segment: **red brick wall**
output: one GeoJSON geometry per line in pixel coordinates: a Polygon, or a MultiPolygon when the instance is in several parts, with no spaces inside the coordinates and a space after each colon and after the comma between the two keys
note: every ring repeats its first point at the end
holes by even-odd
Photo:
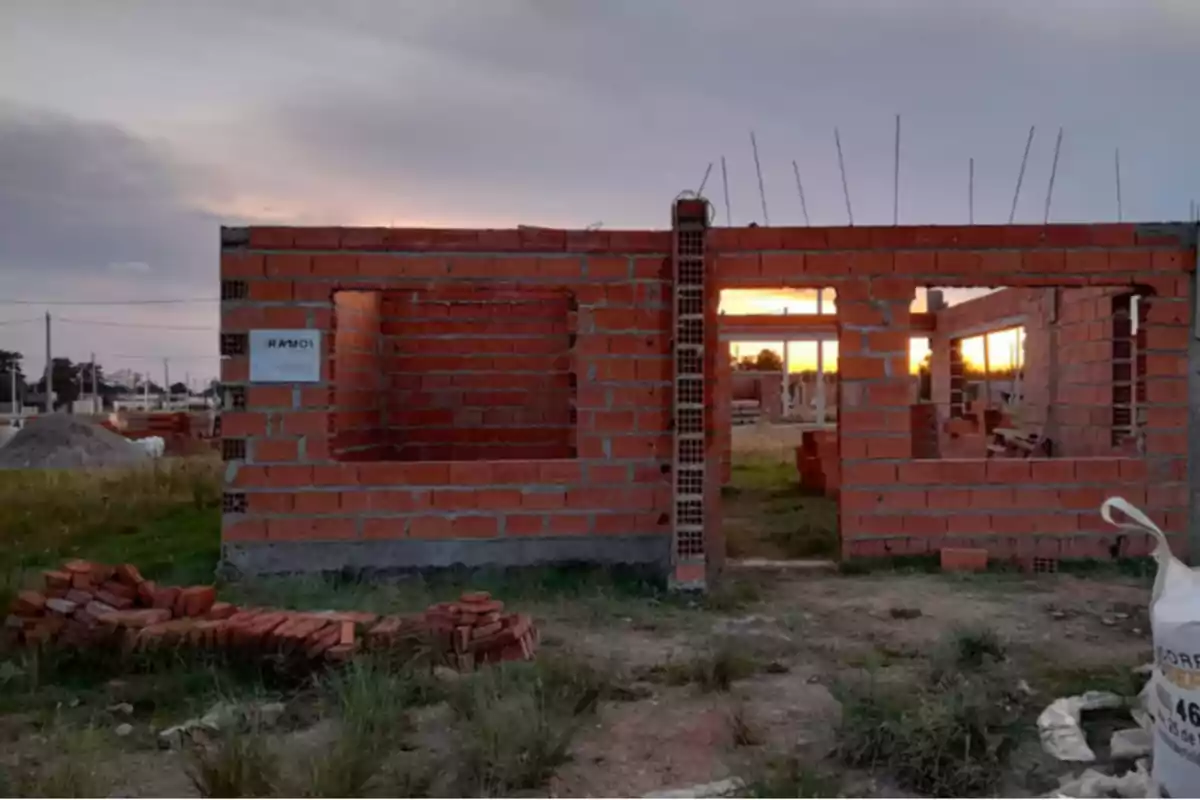
{"type": "Polygon", "coordinates": [[[1119,537],[1095,512],[1104,497],[1117,492],[1147,510],[1176,540],[1178,551],[1187,548],[1187,401],[1186,354],[1191,310],[1188,289],[1196,258],[1191,226],[1054,225],[1046,226],[814,229],[717,229],[709,235],[720,285],[731,288],[831,285],[837,289],[840,357],[839,450],[842,459],[841,536],[845,556],[923,553],[953,543],[970,543],[1002,556],[1038,549],[1044,555],[1110,554],[1119,537]],[[1137,284],[1155,292],[1144,316],[1147,352],[1147,417],[1145,457],[1137,459],[1106,458],[1016,462],[912,461],[907,354],[910,303],[918,286],[1011,286],[1027,288],[1130,287],[1137,284]],[[953,486],[956,492],[945,492],[933,486],[953,486]]]}
{"type": "Polygon", "coordinates": [[[389,454],[383,405],[385,384],[381,344],[381,297],[378,291],[339,291],[333,295],[332,344],[333,412],[331,421],[332,427],[329,449],[332,456],[341,460],[360,461],[386,458],[389,454]]]}
{"type": "Polygon", "coordinates": [[[383,295],[383,372],[385,376],[384,406],[390,457],[405,461],[542,459],[571,458],[575,455],[574,377],[571,369],[572,295],[563,291],[463,287],[387,293],[383,295]]]}
{"type": "Polygon", "coordinates": [[[381,539],[463,542],[518,537],[640,536],[670,539],[671,487],[670,232],[253,228],[227,230],[221,258],[223,351],[222,380],[228,389],[244,389],[244,407],[224,411],[221,424],[230,457],[222,541],[238,547],[285,542],[363,542],[381,539]],[[324,332],[325,364],[320,384],[251,385],[243,333],[260,328],[310,328],[324,332]],[[510,460],[532,430],[549,432],[541,454],[577,458],[510,460]],[[454,459],[403,463],[384,457],[454,459]],[[575,422],[569,422],[569,392],[574,393],[575,422]]]}
{"type": "MultiPolygon", "coordinates": [[[[363,542],[509,543],[527,535],[573,542],[593,536],[669,538],[672,513],[671,233],[619,232],[252,228],[228,232],[222,255],[222,381],[244,391],[242,407],[224,412],[221,426],[230,459],[222,538],[227,546],[363,542]],[[326,363],[320,384],[250,385],[243,333],[260,327],[335,330],[334,291],[424,292],[448,287],[565,292],[575,303],[571,363],[576,392],[575,459],[513,461],[339,462],[336,343],[325,336],[326,363]]],[[[976,543],[997,554],[1098,555],[1140,551],[1100,522],[1095,510],[1106,494],[1119,493],[1143,507],[1176,538],[1186,530],[1188,286],[1195,259],[1192,228],[1126,225],[943,228],[781,228],[713,229],[703,238],[709,270],[704,374],[716,373],[716,292],[723,287],[832,287],[837,291],[840,358],[838,405],[843,555],[924,553],[950,543],[976,543]],[[1144,457],[1010,462],[912,460],[909,306],[918,286],[1124,287],[1145,285],[1157,295],[1146,306],[1147,419],[1144,457]]],[[[705,484],[707,560],[720,560],[716,479],[705,484]]],[[[705,382],[706,457],[718,462],[712,379],[705,382]]],[[[705,572],[691,559],[688,574],[705,572]]]]}
{"type": "Polygon", "coordinates": [[[1057,454],[1070,457],[1091,457],[1123,454],[1111,444],[1112,409],[1112,299],[1133,287],[1098,287],[1090,288],[1027,288],[1007,289],[951,307],[937,313],[937,330],[931,338],[933,397],[943,422],[950,412],[950,350],[952,341],[1018,325],[1025,327],[1025,355],[1020,424],[1028,430],[1042,429],[1055,443],[1057,454]]]}

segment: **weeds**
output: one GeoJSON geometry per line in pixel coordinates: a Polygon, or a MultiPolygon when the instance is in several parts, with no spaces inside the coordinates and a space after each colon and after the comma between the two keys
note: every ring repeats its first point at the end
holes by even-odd
{"type": "Polygon", "coordinates": [[[481,672],[460,683],[449,700],[456,719],[453,791],[463,796],[498,796],[539,789],[569,757],[570,745],[583,720],[594,711],[601,700],[621,696],[619,675],[566,652],[543,651],[535,664],[503,664],[481,672]]]}
{"type": "Polygon", "coordinates": [[[570,743],[580,723],[573,711],[579,702],[569,709],[561,696],[555,703],[545,686],[536,682],[519,688],[505,678],[506,669],[493,669],[475,676],[454,705],[458,718],[456,737],[454,789],[461,796],[503,796],[540,788],[569,757],[570,743]]]}
{"type": "Polygon", "coordinates": [[[1004,660],[1007,649],[999,634],[994,629],[988,628],[963,627],[953,630],[950,635],[950,649],[955,666],[961,669],[980,669],[986,667],[989,660],[1000,661],[1004,660]]]}
{"type": "Polygon", "coordinates": [[[248,732],[236,731],[225,732],[212,742],[194,746],[189,753],[188,777],[202,797],[218,798],[263,797],[270,795],[277,783],[278,773],[278,760],[269,748],[262,733],[254,730],[248,732]]]}
{"type": "Polygon", "coordinates": [[[0,780],[0,793],[4,796],[31,797],[61,797],[78,798],[107,796],[111,788],[100,767],[101,733],[92,727],[76,731],[65,731],[56,724],[49,750],[54,756],[51,762],[25,766],[20,764],[6,777],[7,787],[0,780]]]}
{"type": "Polygon", "coordinates": [[[1022,708],[1001,683],[987,675],[957,676],[932,687],[884,687],[873,677],[862,684],[837,688],[842,707],[838,754],[849,767],[886,768],[905,789],[938,797],[979,796],[993,791],[1011,753],[1020,741],[1022,708]]]}
{"type": "Polygon", "coordinates": [[[394,669],[385,659],[363,659],[355,661],[332,675],[330,689],[341,717],[339,734],[328,750],[312,764],[304,794],[314,797],[342,797],[361,796],[372,782],[379,778],[387,759],[409,732],[408,708],[427,703],[440,696],[424,664],[408,664],[394,669]]]}
{"type": "Polygon", "coordinates": [[[229,695],[261,694],[269,688],[294,688],[294,677],[275,671],[268,660],[245,661],[214,654],[183,651],[125,654],[114,648],[97,646],[89,648],[55,648],[14,651],[9,660],[0,663],[0,711],[20,711],[55,705],[69,698],[76,698],[82,701],[105,699],[112,702],[114,691],[108,684],[114,679],[120,679],[120,699],[131,703],[141,712],[177,712],[229,695]]]}
{"type": "Polygon", "coordinates": [[[734,682],[752,676],[760,667],[759,661],[743,647],[733,640],[723,639],[714,644],[709,650],[684,662],[669,662],[653,669],[650,676],[659,678],[670,685],[696,684],[703,692],[726,692],[730,690],[734,682]]]}
{"type": "Polygon", "coordinates": [[[805,764],[800,758],[794,755],[781,756],[776,755],[764,758],[749,766],[744,772],[746,776],[740,796],[764,798],[817,798],[838,796],[839,783],[830,776],[805,764]]]}
{"type": "Polygon", "coordinates": [[[827,558],[836,555],[838,548],[838,523],[836,503],[831,499],[809,492],[798,486],[795,466],[790,460],[780,461],[762,457],[741,455],[733,464],[730,485],[722,490],[728,505],[725,528],[727,554],[731,557],[761,556],[773,558],[827,558]]]}
{"type": "Polygon", "coordinates": [[[218,459],[192,458],[159,460],[151,466],[131,469],[61,470],[0,470],[0,530],[4,530],[5,546],[0,554],[0,573],[45,566],[65,558],[79,556],[104,561],[136,561],[147,577],[185,583],[211,577],[219,552],[219,502],[222,478],[221,463],[218,459]]]}
{"type": "Polygon", "coordinates": [[[762,600],[762,588],[760,583],[748,580],[725,577],[710,591],[705,594],[701,602],[706,610],[723,613],[727,613],[739,611],[762,600]]]}
{"type": "Polygon", "coordinates": [[[732,741],[735,747],[751,747],[762,743],[762,737],[750,717],[748,711],[743,704],[737,702],[727,713],[727,721],[732,741]]]}
{"type": "MultiPolygon", "coordinates": [[[[1094,690],[1110,691],[1123,697],[1136,697],[1146,683],[1146,676],[1137,674],[1134,670],[1135,665],[1110,665],[1094,667],[1082,667],[1055,663],[1048,658],[1040,659],[1035,658],[1029,681],[1039,697],[1048,701],[1058,697],[1071,696],[1094,690]]],[[[1152,656],[1148,655],[1142,662],[1152,661],[1152,656]]]]}

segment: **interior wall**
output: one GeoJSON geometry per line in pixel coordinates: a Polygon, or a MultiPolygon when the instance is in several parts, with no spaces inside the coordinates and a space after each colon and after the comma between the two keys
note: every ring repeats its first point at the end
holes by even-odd
{"type": "Polygon", "coordinates": [[[356,291],[337,291],[333,295],[332,394],[330,454],[337,459],[347,461],[366,461],[386,459],[391,455],[385,431],[383,401],[384,385],[381,350],[381,293],[377,291],[356,291]]]}
{"type": "Polygon", "coordinates": [[[1111,441],[1112,371],[1111,303],[1113,296],[1130,290],[1118,287],[1009,288],[937,312],[937,328],[931,339],[931,384],[940,423],[950,417],[951,342],[1020,324],[1026,332],[1023,359],[1022,401],[1017,408],[1019,423],[1024,429],[1042,433],[1055,441],[1055,453],[1064,457],[1086,457],[1118,454],[1111,441]]]}
{"type": "Polygon", "coordinates": [[[406,461],[548,459],[575,457],[575,380],[571,368],[571,295],[565,292],[479,287],[450,287],[383,294],[383,364],[387,442],[393,458],[406,461]]]}

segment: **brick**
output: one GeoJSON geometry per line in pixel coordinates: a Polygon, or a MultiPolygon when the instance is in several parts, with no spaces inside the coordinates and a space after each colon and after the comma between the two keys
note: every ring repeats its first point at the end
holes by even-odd
{"type": "Polygon", "coordinates": [[[332,625],[327,628],[314,632],[306,643],[304,656],[311,660],[322,656],[334,647],[340,646],[341,634],[341,627],[337,625],[332,625]]]}
{"type": "Polygon", "coordinates": [[[1009,483],[1025,483],[1030,480],[1031,472],[1028,461],[1021,459],[990,459],[986,465],[986,478],[988,482],[1009,483]]]}
{"type": "Polygon", "coordinates": [[[95,600],[111,607],[117,610],[123,610],[133,607],[133,602],[130,598],[114,594],[110,592],[100,589],[95,594],[95,600]]]}
{"type": "Polygon", "coordinates": [[[73,575],[79,574],[90,575],[96,571],[96,566],[89,561],[79,559],[75,559],[66,562],[63,566],[64,571],[71,573],[73,575]]]}
{"type": "Polygon", "coordinates": [[[104,623],[131,628],[143,628],[168,621],[171,617],[171,613],[165,609],[128,609],[126,610],[118,610],[99,616],[99,620],[104,623]]]}
{"type": "Polygon", "coordinates": [[[1075,461],[1066,459],[1049,460],[1030,460],[1031,479],[1034,483],[1043,484],[1073,483],[1075,479],[1075,461]]]}
{"type": "Polygon", "coordinates": [[[114,575],[115,579],[122,584],[136,588],[145,580],[136,566],[129,564],[123,564],[116,567],[114,575]]]}
{"type": "Polygon", "coordinates": [[[163,587],[155,589],[151,601],[151,607],[156,608],[163,608],[173,610],[181,590],[177,587],[163,587]]]}
{"type": "Polygon", "coordinates": [[[205,615],[206,619],[215,620],[224,620],[229,618],[236,614],[238,610],[237,606],[227,602],[214,602],[211,607],[205,615]]]}
{"type": "Polygon", "coordinates": [[[980,548],[941,548],[940,553],[941,568],[945,571],[985,571],[988,564],[988,555],[986,549],[980,548]]]}
{"type": "Polygon", "coordinates": [[[19,615],[26,616],[35,616],[43,613],[46,607],[46,598],[42,593],[29,590],[24,590],[18,592],[16,597],[13,602],[12,607],[13,612],[19,615]]]}
{"type": "Polygon", "coordinates": [[[45,602],[45,609],[50,612],[63,616],[70,616],[78,607],[78,603],[62,598],[48,598],[45,602]]]}
{"type": "Polygon", "coordinates": [[[71,573],[64,571],[59,571],[51,570],[43,573],[43,579],[45,586],[48,590],[55,590],[59,589],[66,590],[70,589],[71,585],[71,573]]]}
{"type": "Polygon", "coordinates": [[[137,599],[137,586],[124,583],[114,580],[103,582],[99,587],[99,589],[114,595],[128,599],[132,602],[137,599]]]}
{"type": "Polygon", "coordinates": [[[74,603],[78,606],[85,605],[94,599],[94,595],[90,592],[77,589],[72,589],[66,594],[64,599],[68,600],[74,603]]]}
{"type": "Polygon", "coordinates": [[[86,613],[97,619],[106,614],[115,612],[117,609],[100,601],[92,600],[84,609],[86,613]]]}

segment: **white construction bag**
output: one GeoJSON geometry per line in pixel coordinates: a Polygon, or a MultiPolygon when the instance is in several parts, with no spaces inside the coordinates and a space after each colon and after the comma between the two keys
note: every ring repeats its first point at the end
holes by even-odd
{"type": "Polygon", "coordinates": [[[1153,536],[1157,542],[1153,555],[1158,565],[1150,606],[1155,658],[1150,683],[1147,709],[1154,721],[1152,780],[1157,796],[1167,798],[1200,797],[1200,573],[1189,568],[1172,555],[1165,534],[1140,511],[1121,498],[1110,498],[1101,505],[1100,514],[1105,521],[1122,529],[1153,536]],[[1116,522],[1111,514],[1114,509],[1125,515],[1129,522],[1116,522]]]}

